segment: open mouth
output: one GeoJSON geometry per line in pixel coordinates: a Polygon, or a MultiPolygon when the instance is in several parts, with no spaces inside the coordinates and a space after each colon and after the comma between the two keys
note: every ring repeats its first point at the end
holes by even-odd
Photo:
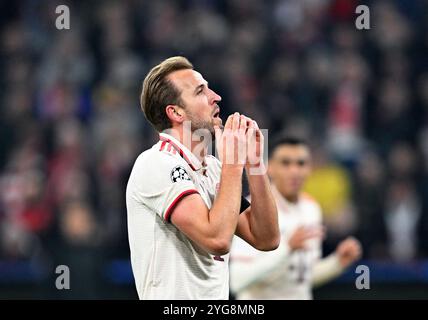
{"type": "Polygon", "coordinates": [[[214,118],[219,117],[220,113],[220,110],[219,109],[217,110],[216,111],[213,115],[214,118]]]}

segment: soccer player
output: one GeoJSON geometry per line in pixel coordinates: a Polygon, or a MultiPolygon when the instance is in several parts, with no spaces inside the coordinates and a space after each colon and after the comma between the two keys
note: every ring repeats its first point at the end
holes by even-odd
{"type": "Polygon", "coordinates": [[[231,251],[231,289],[238,299],[282,299],[305,300],[312,299],[312,287],[320,285],[340,275],[343,271],[361,256],[361,246],[357,240],[349,238],[340,243],[334,253],[321,260],[321,243],[324,231],[321,225],[321,211],[319,205],[309,196],[302,192],[303,185],[310,172],[310,151],[307,144],[303,140],[287,137],[274,141],[271,148],[268,172],[272,182],[272,190],[278,209],[281,240],[279,247],[275,251],[265,252],[257,251],[238,238],[234,238],[231,251]]]}
{"type": "Polygon", "coordinates": [[[263,150],[264,138],[256,122],[238,113],[229,116],[222,131],[222,120],[219,116],[221,97],[208,87],[208,83],[185,57],[171,57],[153,68],[144,79],[141,97],[141,107],[147,119],[159,133],[159,142],[138,156],[131,173],[126,192],[128,219],[128,230],[132,267],[139,299],[229,299],[229,252],[233,236],[237,235],[259,250],[273,250],[279,245],[278,213],[271,191],[267,174],[248,174],[256,167],[263,173],[263,150]],[[251,206],[242,196],[242,177],[245,170],[247,174],[252,198],[251,206]],[[215,138],[220,160],[208,154],[210,142],[215,138]],[[255,147],[257,152],[248,152],[255,147]]]}

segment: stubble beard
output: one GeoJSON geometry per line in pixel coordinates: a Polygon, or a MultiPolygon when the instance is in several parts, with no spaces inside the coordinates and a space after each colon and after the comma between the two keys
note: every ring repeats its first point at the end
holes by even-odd
{"type": "Polygon", "coordinates": [[[206,121],[198,119],[192,115],[189,115],[189,119],[191,123],[191,128],[192,134],[196,134],[200,136],[204,136],[209,135],[213,142],[215,139],[215,135],[214,124],[212,120],[210,121],[206,121]]]}

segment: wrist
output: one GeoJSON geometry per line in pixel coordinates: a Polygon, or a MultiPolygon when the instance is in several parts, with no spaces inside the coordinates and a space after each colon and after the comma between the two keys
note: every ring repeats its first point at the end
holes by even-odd
{"type": "Polygon", "coordinates": [[[341,255],[336,252],[331,255],[333,260],[334,260],[337,266],[343,269],[347,268],[350,263],[344,259],[341,255]]]}
{"type": "Polygon", "coordinates": [[[237,176],[242,177],[244,167],[241,165],[223,164],[222,167],[222,174],[224,174],[228,176],[237,176]]]}
{"type": "Polygon", "coordinates": [[[246,172],[250,175],[262,175],[266,173],[267,171],[267,169],[263,161],[256,164],[246,164],[245,167],[246,172]]]}
{"type": "Polygon", "coordinates": [[[264,166],[263,162],[261,161],[253,164],[247,163],[245,164],[245,168],[256,168],[262,166],[264,166]]]}

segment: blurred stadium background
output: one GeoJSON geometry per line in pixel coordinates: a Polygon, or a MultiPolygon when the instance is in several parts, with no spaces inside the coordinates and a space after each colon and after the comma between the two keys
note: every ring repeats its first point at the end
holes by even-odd
{"type": "Polygon", "coordinates": [[[222,97],[222,116],[237,110],[256,119],[262,128],[269,128],[269,137],[284,132],[306,137],[313,147],[315,168],[306,188],[322,205],[328,233],[324,249],[327,255],[343,237],[352,233],[363,243],[364,253],[363,264],[370,266],[371,290],[356,290],[354,268],[336,281],[315,291],[315,298],[428,298],[428,2],[422,0],[364,1],[370,7],[371,30],[357,30],[355,8],[360,2],[352,0],[203,0],[49,1],[23,0],[0,3],[0,250],[0,298],[137,298],[129,263],[124,193],[128,175],[137,155],[156,141],[156,136],[138,108],[141,82],[149,68],[165,57],[178,54],[187,56],[222,97]],[[71,269],[71,290],[56,290],[54,269],[61,263],[71,269]],[[57,30],[55,8],[61,4],[69,5],[71,15],[71,30],[57,30]]]}

